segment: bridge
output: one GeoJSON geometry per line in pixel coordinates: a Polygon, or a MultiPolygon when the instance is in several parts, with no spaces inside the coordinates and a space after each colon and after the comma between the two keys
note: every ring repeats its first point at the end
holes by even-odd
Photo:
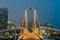
{"type": "MultiPolygon", "coordinates": [[[[11,31],[11,30],[14,30],[15,31],[15,34],[14,35],[15,35],[15,40],[16,40],[16,31],[18,29],[20,30],[20,34],[19,34],[19,37],[21,40],[41,40],[43,38],[41,31],[39,30],[39,27],[37,27],[37,21],[38,19],[37,19],[37,15],[36,15],[36,8],[25,8],[25,16],[24,16],[24,21],[23,21],[24,23],[23,24],[24,24],[24,26],[22,25],[22,27],[21,28],[7,29],[7,30],[2,30],[0,32],[11,31]],[[34,11],[34,21],[32,22],[33,24],[32,24],[32,28],[31,29],[29,27],[31,27],[31,26],[28,25],[28,10],[31,10],[34,11]],[[30,30],[29,30],[30,29],[30,30]]],[[[57,29],[52,29],[52,28],[43,28],[43,27],[41,29],[46,29],[46,30],[54,30],[54,31],[59,31],[60,32],[60,30],[57,30],[57,29]]]]}
{"type": "Polygon", "coordinates": [[[43,37],[39,36],[39,34],[38,34],[38,28],[36,24],[37,24],[37,15],[36,15],[36,8],[25,8],[25,16],[24,16],[25,18],[24,18],[24,23],[25,24],[24,27],[22,25],[23,29],[22,28],[20,33],[21,36],[20,36],[20,39],[22,39],[22,40],[34,40],[35,39],[35,40],[40,40],[43,37]],[[31,29],[29,28],[30,26],[28,26],[28,10],[33,10],[34,11],[34,21],[33,21],[33,25],[32,26],[33,28],[31,28],[31,29]],[[30,30],[29,29],[30,29],[30,30]],[[30,30],[31,30],[31,31],[30,30]]]}

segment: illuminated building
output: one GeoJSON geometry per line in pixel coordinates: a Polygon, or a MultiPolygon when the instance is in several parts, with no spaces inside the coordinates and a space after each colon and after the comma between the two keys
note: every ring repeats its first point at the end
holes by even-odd
{"type": "Polygon", "coordinates": [[[0,30],[6,29],[7,27],[7,25],[8,15],[7,12],[8,14],[8,9],[6,8],[0,8],[0,30]]]}

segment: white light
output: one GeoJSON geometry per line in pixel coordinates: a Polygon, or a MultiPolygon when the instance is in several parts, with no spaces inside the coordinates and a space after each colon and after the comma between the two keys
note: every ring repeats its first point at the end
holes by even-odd
{"type": "Polygon", "coordinates": [[[44,33],[45,33],[45,30],[41,31],[44,33]]]}

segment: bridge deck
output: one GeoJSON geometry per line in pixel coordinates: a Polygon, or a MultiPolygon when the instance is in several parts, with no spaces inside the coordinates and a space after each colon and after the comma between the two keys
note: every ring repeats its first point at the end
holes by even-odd
{"type": "Polygon", "coordinates": [[[31,33],[27,33],[23,36],[22,40],[43,40],[41,38],[34,33],[33,32],[31,33]]]}

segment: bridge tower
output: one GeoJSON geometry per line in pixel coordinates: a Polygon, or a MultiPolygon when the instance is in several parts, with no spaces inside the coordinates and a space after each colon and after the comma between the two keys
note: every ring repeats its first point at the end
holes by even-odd
{"type": "Polygon", "coordinates": [[[36,15],[36,8],[25,8],[25,27],[28,31],[28,12],[27,14],[28,10],[33,10],[34,12],[34,18],[33,27],[35,31],[36,27],[36,20],[37,22],[36,15]]]}

